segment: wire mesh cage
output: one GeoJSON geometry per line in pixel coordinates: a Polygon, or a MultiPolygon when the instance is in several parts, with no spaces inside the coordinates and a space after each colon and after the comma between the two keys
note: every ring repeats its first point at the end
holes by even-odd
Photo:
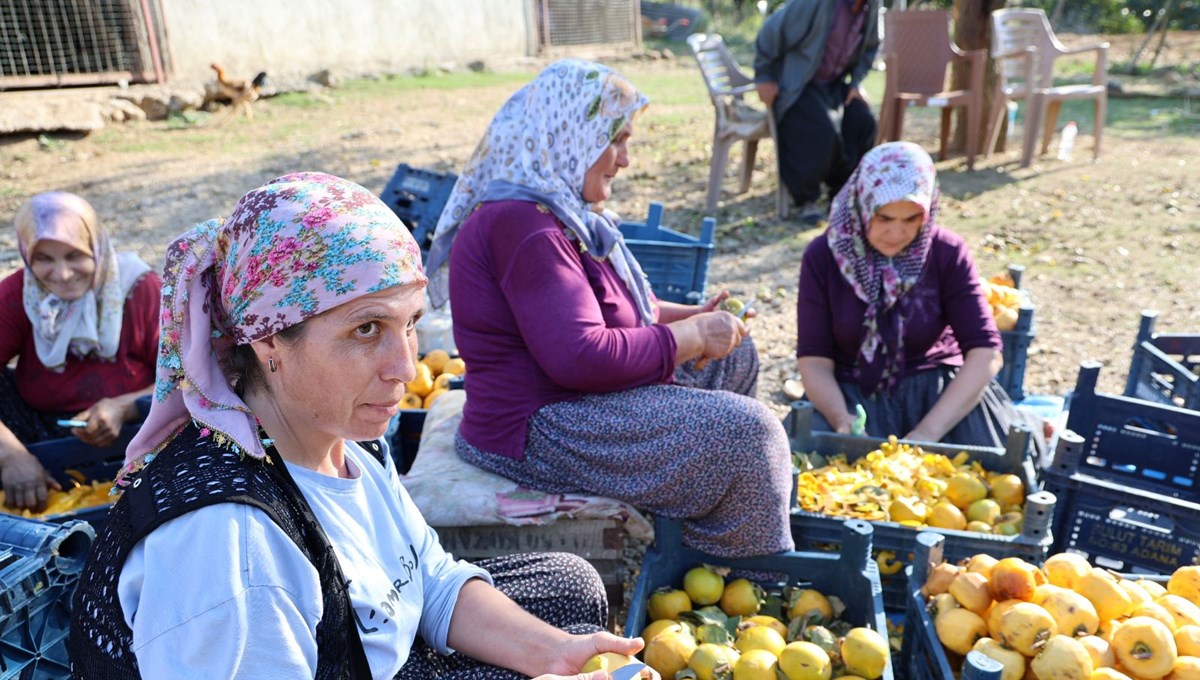
{"type": "Polygon", "coordinates": [[[150,45],[157,16],[145,16],[145,9],[154,14],[153,3],[134,0],[6,0],[0,3],[0,87],[103,83],[124,80],[149,80],[153,72],[161,72],[161,64],[156,70],[150,45]]]}
{"type": "Polygon", "coordinates": [[[638,0],[539,0],[537,5],[539,46],[542,52],[548,52],[555,48],[599,45],[612,46],[637,46],[640,42],[638,0]]]}

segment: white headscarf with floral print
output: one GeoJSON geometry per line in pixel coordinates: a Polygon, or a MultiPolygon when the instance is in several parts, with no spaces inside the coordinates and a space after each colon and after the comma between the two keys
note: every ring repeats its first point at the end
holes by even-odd
{"type": "Polygon", "coordinates": [[[433,306],[441,306],[448,298],[448,264],[451,246],[460,226],[479,204],[486,201],[521,200],[543,203],[579,239],[582,249],[596,259],[608,259],[635,299],[644,323],[653,324],[655,318],[648,283],[638,263],[625,244],[619,230],[620,218],[610,210],[598,211],[582,197],[585,174],[621,131],[649,101],[619,74],[604,65],[577,59],[564,59],[548,66],[532,81],[520,89],[502,106],[458,179],[439,220],[426,265],[431,278],[429,290],[433,306]]]}

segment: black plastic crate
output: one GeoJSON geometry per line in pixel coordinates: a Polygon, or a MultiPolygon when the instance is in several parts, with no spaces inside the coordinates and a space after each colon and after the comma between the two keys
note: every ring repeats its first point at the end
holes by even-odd
{"type": "Polygon", "coordinates": [[[0,516],[0,680],[33,678],[44,679],[69,677],[70,668],[66,645],[70,622],[70,599],[95,537],[93,529],[84,522],[71,522],[61,525],[10,516],[0,516]]]}
{"type": "Polygon", "coordinates": [[[412,167],[402,163],[397,168],[381,195],[383,202],[409,227],[422,252],[427,254],[439,218],[449,198],[457,178],[454,173],[440,173],[430,170],[412,167]]]}
{"type": "Polygon", "coordinates": [[[898,665],[905,670],[907,680],[1000,680],[1003,667],[1000,663],[978,652],[970,652],[964,659],[959,674],[952,667],[935,630],[934,623],[927,610],[924,596],[920,592],[932,567],[943,562],[946,538],[937,532],[920,532],[915,541],[913,562],[906,570],[906,617],[903,640],[898,665]]]}
{"type": "Polygon", "coordinates": [[[620,227],[624,239],[648,279],[655,294],[659,299],[679,303],[698,304],[704,301],[709,262],[714,248],[716,221],[711,216],[703,219],[699,238],[670,229],[662,224],[663,205],[651,202],[645,222],[624,222],[620,227]]]}
{"type": "MultiPolygon", "coordinates": [[[[390,441],[393,459],[400,475],[407,474],[415,460],[419,450],[425,420],[429,409],[402,409],[399,414],[399,426],[390,441]]],[[[465,389],[465,374],[450,380],[450,389],[465,389]]]]}
{"type": "Polygon", "coordinates": [[[1153,333],[1158,312],[1146,309],[1142,314],[1138,333],[1133,348],[1132,358],[1124,395],[1153,402],[1178,406],[1200,411],[1200,334],[1175,334],[1153,333]]]}
{"type": "MultiPolygon", "coordinates": [[[[140,428],[141,422],[123,427],[119,436],[110,446],[101,448],[91,446],[73,437],[44,441],[29,445],[29,449],[65,490],[74,485],[77,479],[67,474],[68,470],[81,474],[85,482],[113,480],[123,464],[127,447],[140,428]]],[[[98,533],[106,522],[111,504],[84,508],[68,512],[45,516],[42,520],[54,523],[63,523],[74,520],[87,521],[98,533]]]]}
{"type": "Polygon", "coordinates": [[[1028,359],[1029,348],[1036,337],[1034,322],[1034,309],[1030,304],[1019,308],[1017,326],[1013,330],[1000,332],[1003,345],[1002,353],[1004,362],[1002,367],[995,378],[1014,401],[1018,402],[1025,398],[1024,382],[1028,359]]]}
{"type": "MultiPolygon", "coordinates": [[[[1036,336],[1034,321],[1034,307],[1027,294],[1023,294],[1021,306],[1018,311],[1017,325],[1010,331],[1001,331],[1003,365],[996,377],[997,382],[1004,388],[1014,402],[1019,402],[1025,398],[1024,381],[1028,360],[1029,349],[1036,336]]],[[[1010,265],[1008,271],[1016,288],[1020,290],[1024,266],[1010,265]]]]}
{"type": "MultiPolygon", "coordinates": [[[[946,548],[950,558],[958,560],[983,552],[999,558],[1013,556],[1038,564],[1044,560],[1052,542],[1050,527],[1056,504],[1054,495],[1041,490],[1031,460],[1027,454],[1030,431],[1014,427],[1005,449],[917,442],[927,453],[938,453],[951,457],[966,451],[971,461],[978,461],[989,471],[1015,474],[1021,478],[1028,490],[1022,534],[1006,536],[967,531],[936,530],[947,537],[946,548]]],[[[795,402],[785,423],[794,451],[815,452],[826,457],[841,453],[852,463],[878,448],[887,440],[811,431],[813,405],[807,402],[795,402]]],[[[845,518],[801,510],[794,507],[791,518],[792,535],[799,550],[839,549],[840,525],[845,518]]],[[[893,551],[902,562],[907,562],[914,549],[918,530],[895,522],[871,521],[874,531],[873,543],[876,550],[893,551]]],[[[906,598],[906,579],[902,571],[895,574],[881,576],[885,606],[890,613],[904,611],[906,598]]]]}
{"type": "Polygon", "coordinates": [[[1070,477],[1079,473],[1095,479],[1110,480],[1120,485],[1187,501],[1200,502],[1200,412],[1168,405],[1153,403],[1131,397],[1100,394],[1095,391],[1100,368],[1099,362],[1086,362],[1081,365],[1067,420],[1067,428],[1084,439],[1084,446],[1059,448],[1047,470],[1061,477],[1070,477]]]}
{"type": "MultiPolygon", "coordinates": [[[[1055,539],[1053,552],[1071,551],[1085,555],[1094,565],[1122,572],[1141,574],[1169,574],[1179,567],[1200,562],[1200,504],[1130,487],[1118,481],[1098,479],[1083,474],[1061,475],[1048,469],[1044,475],[1044,486],[1059,498],[1053,529],[1055,539]]],[[[1077,457],[1087,446],[1086,439],[1069,430],[1060,436],[1055,456],[1077,457]]]]}
{"type": "MultiPolygon", "coordinates": [[[[839,597],[847,607],[842,618],[853,625],[870,627],[887,639],[887,631],[877,567],[871,556],[873,526],[867,521],[847,520],[840,523],[842,549],[839,554],[819,552],[788,552],[749,558],[723,558],[701,552],[683,544],[678,521],[655,517],[655,542],[647,551],[631,597],[625,633],[628,637],[638,635],[647,623],[647,605],[649,596],[658,588],[666,586],[680,587],[684,574],[699,564],[726,566],[736,570],[759,573],[768,572],[782,576],[779,583],[771,582],[762,584],[770,590],[785,585],[807,584],[823,593],[839,597]]],[[[893,680],[894,659],[882,676],[884,680],[893,680]]]]}

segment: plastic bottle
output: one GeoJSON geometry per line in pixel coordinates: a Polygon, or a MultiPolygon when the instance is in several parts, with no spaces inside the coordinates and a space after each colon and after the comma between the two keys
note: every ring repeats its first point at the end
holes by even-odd
{"type": "Polygon", "coordinates": [[[1078,133],[1078,129],[1075,121],[1069,121],[1064,127],[1061,132],[1057,156],[1059,160],[1067,161],[1071,160],[1074,146],[1078,133]]]}
{"type": "Polygon", "coordinates": [[[1018,104],[1013,101],[1008,101],[1006,104],[1008,122],[1007,127],[1007,139],[1011,140],[1014,134],[1018,110],[1018,104]]]}

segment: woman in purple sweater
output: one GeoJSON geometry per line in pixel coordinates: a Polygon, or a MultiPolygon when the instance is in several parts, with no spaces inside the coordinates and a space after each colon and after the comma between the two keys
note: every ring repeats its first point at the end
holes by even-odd
{"type": "Polygon", "coordinates": [[[438,225],[428,261],[432,304],[451,301],[456,345],[472,371],[456,450],[468,462],[545,492],[602,494],[664,516],[684,519],[684,539],[701,550],[728,557],[792,550],[788,513],[791,480],[790,447],[780,421],[753,397],[757,378],[757,357],[742,320],[716,308],[727,292],[698,307],[658,301],[620,235],[618,215],[603,208],[615,177],[628,163],[627,145],[635,119],[648,102],[626,79],[604,66],[580,60],[562,60],[548,67],[502,106],[459,179],[438,225]]]}
{"type": "Polygon", "coordinates": [[[926,152],[914,143],[900,142],[881,145],[868,153],[833,202],[828,230],[809,245],[802,260],[797,310],[798,366],[807,397],[817,410],[814,428],[850,433],[856,403],[867,411],[866,434],[877,437],[894,435],[911,440],[1003,447],[1009,428],[1019,417],[1009,397],[994,378],[1003,364],[1001,339],[978,279],[976,266],[962,238],[937,224],[938,194],[934,164],[926,152]]]}

